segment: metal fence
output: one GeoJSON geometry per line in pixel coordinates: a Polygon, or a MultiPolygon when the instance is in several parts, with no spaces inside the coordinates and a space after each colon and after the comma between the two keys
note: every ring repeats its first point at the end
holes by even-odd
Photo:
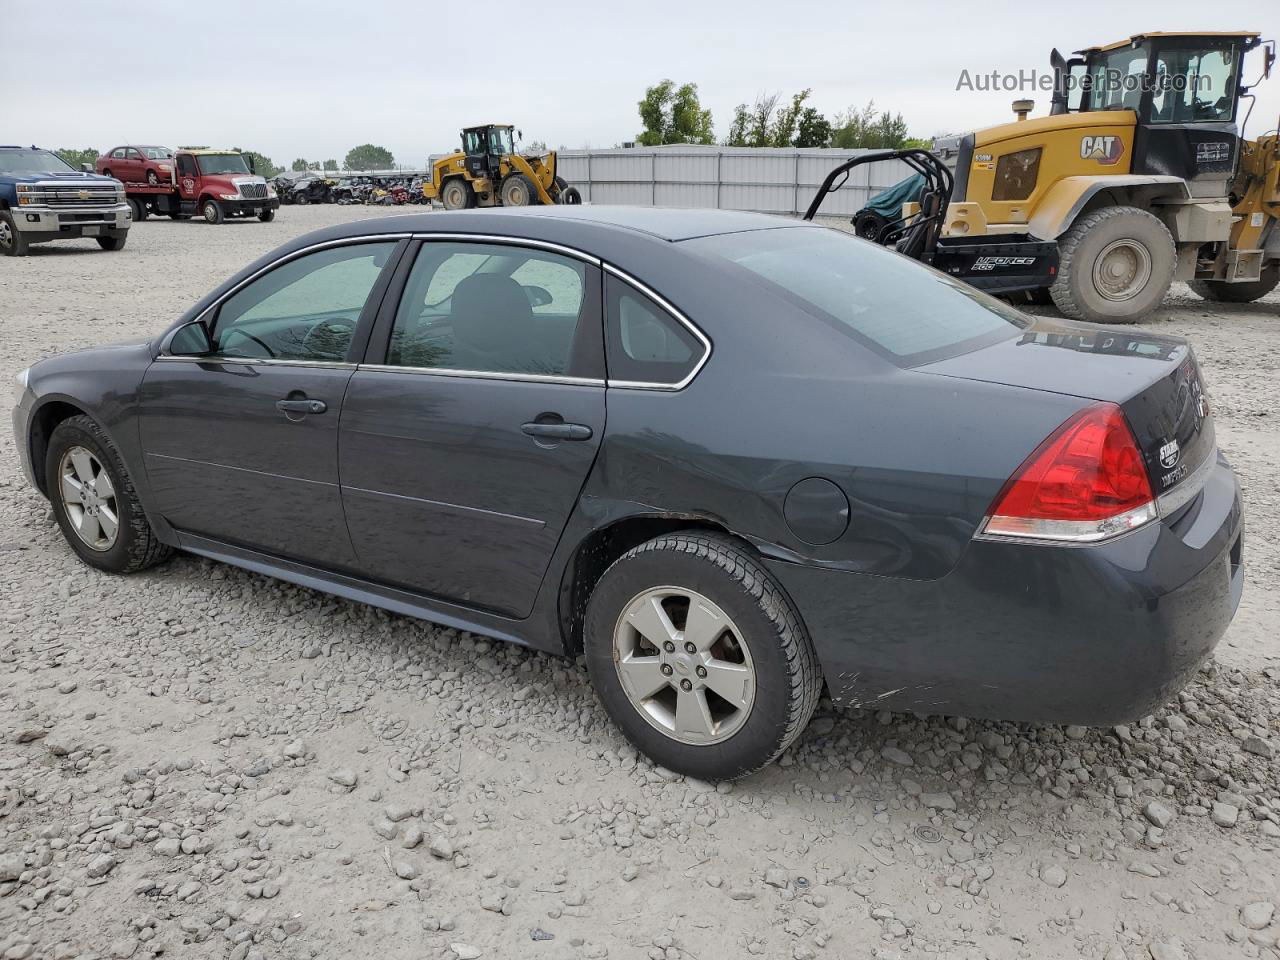
{"type": "MultiPolygon", "coordinates": [[[[842,161],[874,150],[702,147],[684,146],[558,151],[559,174],[581,191],[584,201],[635,205],[703,207],[795,214],[805,211],[825,176],[842,161]]],[[[844,186],[825,200],[822,215],[853,215],[872,196],[914,172],[901,161],[887,161],[854,168],[844,186]]]]}

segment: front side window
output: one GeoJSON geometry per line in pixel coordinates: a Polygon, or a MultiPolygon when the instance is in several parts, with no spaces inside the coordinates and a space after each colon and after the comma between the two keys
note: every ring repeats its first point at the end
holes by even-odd
{"type": "Polygon", "coordinates": [[[254,280],[222,303],[212,329],[216,355],[244,359],[345,362],[362,310],[395,246],[395,242],[372,242],[335,247],[299,257],[254,280]]]}
{"type": "Polygon", "coordinates": [[[512,245],[440,241],[423,243],[411,271],[396,314],[386,363],[394,366],[513,375],[597,377],[599,372],[598,270],[582,262],[554,253],[512,245]]]}
{"type": "Polygon", "coordinates": [[[1135,47],[1126,47],[1093,56],[1089,60],[1087,105],[1091,111],[1129,109],[1137,111],[1143,95],[1150,51],[1146,45],[1135,47]]]}
{"type": "Polygon", "coordinates": [[[707,348],[688,328],[653,300],[619,278],[610,276],[607,283],[606,328],[607,359],[610,382],[674,386],[684,381],[696,368],[707,348]]]}
{"type": "Polygon", "coordinates": [[[194,158],[189,155],[183,155],[177,157],[177,165],[180,174],[184,176],[193,177],[196,173],[194,158]]]}
{"type": "Polygon", "coordinates": [[[901,366],[913,366],[956,355],[1006,338],[1028,325],[1029,319],[1011,307],[973,288],[896,253],[838,231],[822,228],[792,228],[739,232],[684,241],[693,249],[719,258],[766,282],[771,290],[810,314],[827,322],[901,366]]]}
{"type": "Polygon", "coordinates": [[[1156,73],[1150,123],[1228,122],[1233,119],[1237,83],[1235,77],[1236,49],[1231,43],[1206,48],[1167,48],[1159,50],[1156,59],[1156,73]]]}

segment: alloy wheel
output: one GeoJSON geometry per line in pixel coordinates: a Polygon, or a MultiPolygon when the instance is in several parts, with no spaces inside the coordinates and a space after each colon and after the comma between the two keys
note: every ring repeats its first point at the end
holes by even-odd
{"type": "Polygon", "coordinates": [[[109,550],[116,542],[119,530],[119,509],[116,492],[109,475],[95,455],[82,446],[72,446],[62,455],[59,468],[59,485],[60,497],[70,525],[82,542],[91,549],[102,552],[109,550]]]}
{"type": "Polygon", "coordinates": [[[643,592],[628,602],[614,629],[613,647],[614,661],[620,683],[631,704],[648,723],[671,738],[687,744],[705,745],[723,742],[742,728],[753,707],[756,689],[756,678],[751,655],[736,625],[719,606],[695,590],[666,585],[643,592]]]}

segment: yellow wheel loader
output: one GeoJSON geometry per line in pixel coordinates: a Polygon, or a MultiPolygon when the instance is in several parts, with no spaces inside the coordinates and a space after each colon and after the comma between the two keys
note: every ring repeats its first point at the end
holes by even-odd
{"type": "Polygon", "coordinates": [[[438,199],[449,211],[479,206],[523,206],[539,204],[581,204],[581,194],[556,174],[556,152],[524,155],[514,151],[513,126],[490,124],[463,129],[461,137],[462,149],[433,162],[429,180],[424,181],[423,192],[428,200],[438,199]]]}
{"type": "Polygon", "coordinates": [[[1246,53],[1263,46],[1261,79],[1270,75],[1276,45],[1253,32],[1140,34],[1115,44],[1083,50],[1069,61],[1053,50],[1054,90],[1049,116],[1028,119],[1033,101],[1014,101],[1016,121],[959,136],[950,151],[892,151],[855,158],[832,171],[805,215],[812,219],[826,195],[841,186],[854,165],[889,159],[903,160],[926,180],[919,202],[904,204],[902,218],[881,228],[876,238],[990,293],[1023,295],[1053,303],[1068,317],[1104,323],[1135,323],[1160,306],[1173,280],[1185,280],[1205,299],[1245,302],[1264,296],[1280,283],[1280,143],[1275,129],[1255,140],[1243,140],[1236,120],[1241,99],[1253,100],[1241,78],[1246,53]]]}

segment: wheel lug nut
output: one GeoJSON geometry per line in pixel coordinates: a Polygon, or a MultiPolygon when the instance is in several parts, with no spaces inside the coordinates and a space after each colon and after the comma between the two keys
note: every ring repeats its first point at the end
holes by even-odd
{"type": "Polygon", "coordinates": [[[692,654],[696,653],[696,646],[691,642],[687,642],[684,644],[684,648],[687,653],[692,654]]]}
{"type": "Polygon", "coordinates": [[[680,681],[680,688],[685,691],[689,691],[693,688],[691,683],[688,679],[684,679],[680,681]]]}
{"type": "Polygon", "coordinates": [[[674,643],[670,641],[666,641],[663,646],[665,651],[669,653],[674,652],[675,648],[674,643]]]}
{"type": "Polygon", "coordinates": [[[662,664],[661,667],[661,671],[664,676],[671,676],[673,672],[673,668],[668,664],[662,664]]]}
{"type": "Polygon", "coordinates": [[[699,678],[704,678],[707,676],[707,672],[706,668],[702,666],[698,666],[696,669],[696,673],[699,678]]]}

